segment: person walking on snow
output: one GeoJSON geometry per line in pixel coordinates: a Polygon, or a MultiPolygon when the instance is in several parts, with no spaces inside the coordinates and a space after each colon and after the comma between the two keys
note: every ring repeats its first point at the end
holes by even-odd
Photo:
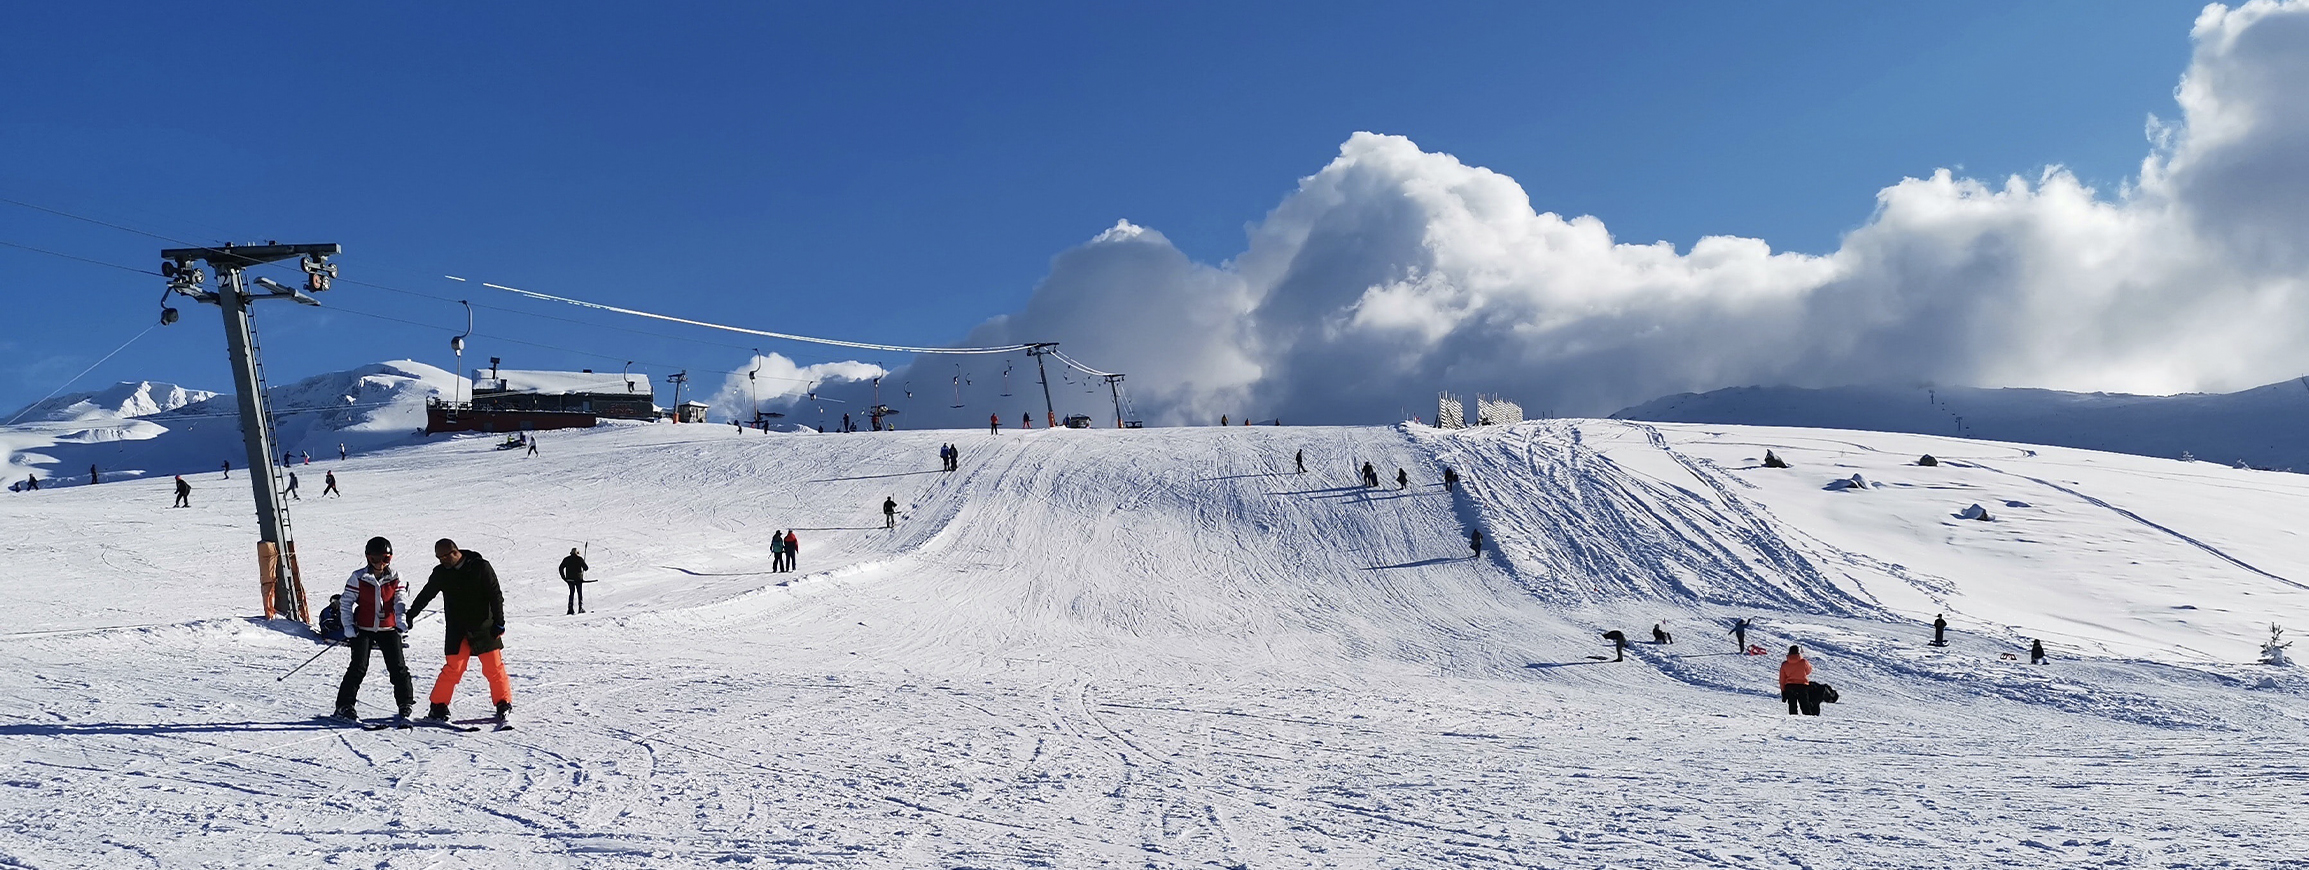
{"type": "Polygon", "coordinates": [[[885,516],[885,529],[894,529],[894,519],[897,507],[894,497],[887,497],[881,509],[885,516]]]}
{"type": "Polygon", "coordinates": [[[582,596],[582,586],[586,581],[583,576],[589,567],[577,548],[572,548],[569,554],[559,563],[559,575],[569,587],[568,615],[584,612],[582,596]]]}
{"type": "Polygon", "coordinates": [[[1479,528],[1470,532],[1469,542],[1472,552],[1471,558],[1480,558],[1482,553],[1483,541],[1483,536],[1479,528]]]}
{"type": "Polygon", "coordinates": [[[787,570],[791,572],[797,570],[799,543],[794,530],[787,530],[784,538],[787,570]]]}
{"type": "Polygon", "coordinates": [[[784,572],[786,553],[782,530],[772,532],[771,551],[773,558],[773,573],[784,572]]]}
{"type": "Polygon", "coordinates": [[[1611,630],[1602,633],[1603,638],[1613,643],[1614,649],[1614,657],[1611,661],[1618,662],[1624,660],[1624,651],[1627,646],[1627,639],[1623,632],[1616,630],[1611,630]]]}
{"type": "Polygon", "coordinates": [[[1455,470],[1449,467],[1445,467],[1442,478],[1444,485],[1447,491],[1454,491],[1459,478],[1455,470]]]}
{"type": "Polygon", "coordinates": [[[2047,664],[2048,660],[2041,639],[2032,639],[2031,654],[2031,664],[2036,665],[2047,664]]]}
{"type": "Polygon", "coordinates": [[[332,471],[327,471],[324,475],[324,490],[321,496],[325,497],[333,495],[341,497],[341,493],[338,489],[336,479],[332,471]]]}
{"type": "Polygon", "coordinates": [[[449,704],[471,658],[479,657],[495,705],[496,717],[502,722],[512,710],[510,684],[502,658],[504,621],[502,589],[492,566],[479,553],[458,548],[454,541],[445,537],[434,544],[438,563],[407,613],[413,622],[437,594],[443,598],[445,663],[430,694],[430,707],[425,719],[438,722],[449,719],[449,704]]]}
{"type": "Polygon", "coordinates": [[[192,490],[191,485],[180,475],[175,475],[175,502],[171,507],[184,507],[189,508],[189,496],[192,490]]]}
{"type": "Polygon", "coordinates": [[[999,434],[999,413],[990,413],[989,422],[990,420],[990,434],[999,434]]]}
{"type": "Polygon", "coordinates": [[[229,474],[230,464],[229,459],[222,463],[222,475],[223,479],[229,479],[229,474]]]}
{"type": "Polygon", "coordinates": [[[295,500],[301,500],[301,496],[298,494],[299,482],[296,472],[292,471],[288,473],[288,479],[285,494],[295,500]]]}
{"type": "Polygon", "coordinates": [[[1303,448],[1295,452],[1296,473],[1304,474],[1306,471],[1303,448]]]}
{"type": "Polygon", "coordinates": [[[1810,678],[1813,672],[1813,665],[1802,656],[1799,646],[1791,645],[1779,670],[1779,680],[1782,690],[1782,697],[1788,705],[1788,715],[1797,715],[1801,712],[1806,715],[1818,715],[1817,702],[1812,700],[1810,689],[1810,678]]]}
{"type": "Polygon", "coordinates": [[[1408,488],[1408,476],[1406,471],[1399,467],[1397,477],[1399,490],[1408,488]]]}
{"type": "Polygon", "coordinates": [[[532,437],[527,440],[527,449],[525,454],[525,458],[539,456],[538,445],[539,439],[532,437]]]}
{"type": "Polygon", "coordinates": [[[1948,623],[1945,621],[1944,614],[1937,615],[1933,623],[1934,629],[1934,635],[1933,646],[1946,646],[1945,631],[1948,623]]]}
{"type": "Polygon", "coordinates": [[[1751,625],[1751,620],[1744,618],[1737,618],[1730,632],[1735,638],[1737,652],[1745,653],[1747,649],[1747,644],[1745,636],[1751,625]]]}
{"type": "Polygon", "coordinates": [[[340,461],[347,459],[347,452],[346,445],[341,442],[339,446],[340,461]]]}
{"type": "Polygon", "coordinates": [[[382,651],[397,706],[396,719],[405,724],[412,712],[414,698],[412,677],[405,660],[403,634],[408,623],[401,578],[391,565],[392,544],[382,536],[370,538],[364,547],[366,566],[351,573],[336,605],[343,624],[343,638],[352,655],[339,687],[333,716],[349,721],[357,721],[357,694],[366,674],[372,649],[382,651]]]}
{"type": "Polygon", "coordinates": [[[1361,472],[1365,487],[1373,487],[1377,486],[1376,472],[1374,468],[1369,462],[1365,462],[1362,467],[1361,472]]]}
{"type": "Polygon", "coordinates": [[[97,465],[93,464],[90,467],[90,485],[96,485],[100,483],[99,471],[97,465]]]}

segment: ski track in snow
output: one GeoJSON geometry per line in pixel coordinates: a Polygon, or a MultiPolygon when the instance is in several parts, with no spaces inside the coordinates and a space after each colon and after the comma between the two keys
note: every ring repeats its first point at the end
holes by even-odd
{"type": "MultiPolygon", "coordinates": [[[[462,438],[333,463],[348,496],[294,506],[315,609],[373,533],[393,537],[419,583],[430,539],[448,534],[494,561],[507,589],[517,731],[366,731],[319,723],[344,665],[341,651],[275,681],[317,650],[306,636],[240,617],[254,601],[247,493],[204,485],[193,510],[169,511],[166,479],[1,499],[0,690],[17,701],[0,720],[0,867],[1516,867],[2309,866],[2297,808],[2309,778],[2301,676],[2248,664],[2252,624],[2309,617],[2283,528],[2309,484],[2153,460],[1902,435],[1553,419],[1450,434],[1414,427],[744,436],[712,426],[621,426],[554,436],[535,460],[462,438]],[[1732,655],[1724,630],[1734,615],[1759,617],[1752,643],[1804,645],[1845,698],[1819,718],[1783,716],[1771,656],[1732,655]],[[1665,620],[1681,643],[1632,645],[1622,663],[1595,660],[1601,632],[1665,620]],[[586,614],[568,615],[553,564],[574,546],[595,565],[586,614]],[[2114,489],[2161,495],[2194,515],[2148,536],[2114,489]],[[1947,519],[2002,486],[2030,486],[1997,524],[1947,519]],[[2076,638],[2045,668],[2000,659],[2027,635],[2076,638]],[[767,573],[769,532],[799,526],[801,571],[767,573]],[[1960,616],[1949,648],[1921,646],[1933,608],[1960,616]],[[1883,488],[1826,493],[1820,483],[1858,470],[1883,488]],[[935,472],[937,443],[961,445],[961,471],[935,472]],[[1953,462],[1928,474],[1901,464],[1927,450],[1953,462]],[[1367,490],[1353,474],[1367,460],[1388,484],[1367,490]],[[880,527],[883,496],[902,505],[897,529],[880,527]],[[1797,468],[1754,468],[1767,445],[1797,468]],[[1483,559],[1468,558],[1467,529],[1489,537],[1483,559]],[[1458,493],[1436,483],[1446,464],[1464,475],[1458,493]]],[[[427,618],[408,648],[420,704],[438,665],[439,621],[427,618]]],[[[379,660],[361,692],[365,714],[386,710],[391,693],[379,660]]],[[[487,693],[475,673],[458,689],[458,716],[480,713],[487,693]]]]}

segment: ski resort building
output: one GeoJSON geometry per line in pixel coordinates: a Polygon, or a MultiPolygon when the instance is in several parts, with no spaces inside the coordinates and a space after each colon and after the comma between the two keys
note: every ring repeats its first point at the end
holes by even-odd
{"type": "Polygon", "coordinates": [[[428,400],[427,433],[462,431],[500,432],[593,427],[600,418],[650,420],[659,418],[651,383],[645,374],[506,370],[494,368],[475,370],[470,402],[428,400]]]}

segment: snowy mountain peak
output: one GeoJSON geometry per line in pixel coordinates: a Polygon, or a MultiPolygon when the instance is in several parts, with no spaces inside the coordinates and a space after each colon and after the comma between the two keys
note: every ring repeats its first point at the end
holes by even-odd
{"type": "Polygon", "coordinates": [[[208,400],[220,394],[210,391],[191,389],[172,383],[150,381],[118,382],[103,390],[62,395],[36,402],[14,415],[20,421],[55,422],[81,420],[93,417],[132,418],[161,413],[208,400]]]}

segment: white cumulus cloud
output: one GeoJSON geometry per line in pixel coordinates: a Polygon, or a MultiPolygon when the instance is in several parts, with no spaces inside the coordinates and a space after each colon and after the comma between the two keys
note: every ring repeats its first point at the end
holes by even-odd
{"type": "MultiPolygon", "coordinates": [[[[1149,423],[1213,422],[1221,414],[1308,423],[1386,420],[1404,409],[1430,416],[1435,391],[1504,393],[1535,413],[1598,414],[1668,393],[1749,384],[1937,383],[2152,392],[2240,389],[2309,371],[2309,99],[2309,2],[2256,2],[2207,8],[2193,27],[2195,52],[2176,92],[2181,117],[2149,122],[2152,143],[2138,178],[2118,190],[2093,190],[2059,167],[1999,180],[1969,179],[1944,170],[1883,188],[1874,213],[1826,256],[1774,252],[1764,240],[1709,236],[1686,249],[1616,240],[1601,219],[1540,211],[1516,180],[1395,136],[1358,132],[1250,231],[1247,249],[1222,265],[1193,262],[1156,231],[1123,222],[1057,257],[1024,309],[978,326],[965,344],[1056,340],[1083,362],[1129,374],[1128,388],[1149,423]]],[[[1105,418],[1106,392],[1066,383],[1059,409],[1105,418]]],[[[951,411],[939,406],[907,420],[911,425],[984,423],[985,410],[951,411]]],[[[942,359],[897,376],[943,384],[942,359]]]]}

